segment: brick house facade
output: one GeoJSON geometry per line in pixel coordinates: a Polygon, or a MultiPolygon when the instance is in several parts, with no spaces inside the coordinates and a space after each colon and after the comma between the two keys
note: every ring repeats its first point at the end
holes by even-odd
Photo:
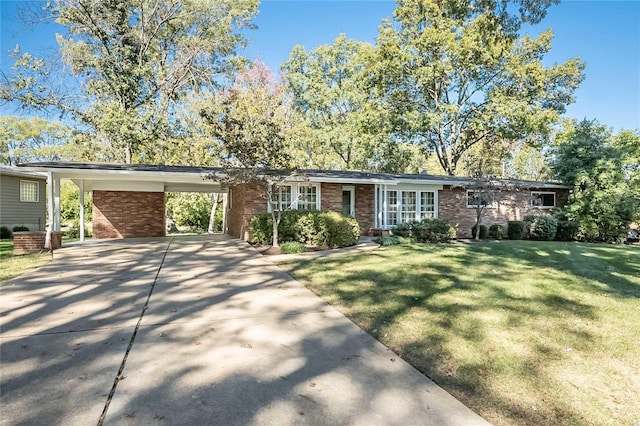
{"type": "MultiPolygon", "coordinates": [[[[225,214],[226,232],[233,236],[248,240],[251,217],[268,212],[268,202],[259,187],[246,184],[226,188],[223,184],[226,170],[213,167],[47,162],[26,164],[27,172],[47,172],[51,178],[54,190],[48,193],[48,201],[54,215],[53,231],[60,231],[59,179],[70,179],[78,185],[81,193],[93,192],[93,237],[100,238],[158,237],[165,236],[166,192],[227,193],[225,214]]],[[[354,216],[360,225],[363,236],[389,230],[400,223],[434,217],[448,220],[458,225],[458,237],[468,237],[475,222],[475,209],[467,205],[470,198],[464,188],[472,183],[468,178],[422,174],[400,174],[331,170],[299,170],[290,179],[286,179],[279,195],[282,207],[343,212],[354,216]]],[[[548,214],[553,208],[564,206],[568,200],[570,189],[557,183],[497,179],[498,186],[511,189],[496,192],[491,207],[486,209],[482,222],[485,226],[497,223],[504,225],[510,220],[518,220],[529,214],[548,214]]]]}

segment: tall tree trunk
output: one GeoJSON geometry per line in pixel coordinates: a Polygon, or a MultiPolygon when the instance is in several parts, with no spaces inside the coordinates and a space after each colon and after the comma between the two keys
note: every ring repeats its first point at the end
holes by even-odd
{"type": "Polygon", "coordinates": [[[212,200],[213,202],[210,217],[208,228],[208,233],[212,235],[215,231],[215,216],[216,212],[219,202],[219,194],[217,193],[213,193],[212,196],[212,200]]]}
{"type": "Polygon", "coordinates": [[[272,211],[273,231],[273,235],[272,246],[276,248],[280,247],[279,246],[278,237],[278,230],[279,224],[281,217],[281,215],[279,211],[278,212],[272,211]]]}

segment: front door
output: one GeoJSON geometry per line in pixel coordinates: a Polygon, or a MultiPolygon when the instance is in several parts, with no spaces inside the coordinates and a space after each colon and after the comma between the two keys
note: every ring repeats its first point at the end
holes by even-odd
{"type": "Polygon", "coordinates": [[[351,216],[355,216],[355,188],[352,186],[343,186],[342,197],[342,213],[351,216]]]}

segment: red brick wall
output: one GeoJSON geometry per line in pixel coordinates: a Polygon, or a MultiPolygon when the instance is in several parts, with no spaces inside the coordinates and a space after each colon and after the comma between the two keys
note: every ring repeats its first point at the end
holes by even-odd
{"type": "MultiPolygon", "coordinates": [[[[362,235],[372,235],[374,223],[374,184],[360,184],[354,185],[355,191],[355,216],[361,228],[362,235]]],[[[333,211],[342,212],[342,198],[343,184],[337,183],[321,183],[321,210],[326,211],[333,211]]]]}
{"type": "MultiPolygon", "coordinates": [[[[46,238],[46,232],[15,232],[13,238],[14,246],[13,250],[15,254],[24,254],[38,252],[44,249],[46,238]]],[[[57,249],[61,247],[61,232],[52,232],[51,239],[51,249],[57,249]]]]}
{"type": "Polygon", "coordinates": [[[165,192],[98,191],[93,191],[93,238],[120,238],[143,237],[154,237],[165,236],[165,192]]]}
{"type": "Polygon", "coordinates": [[[263,191],[256,185],[243,184],[231,187],[229,190],[229,203],[227,215],[227,233],[232,236],[245,240],[249,240],[249,226],[251,218],[267,212],[267,202],[263,191]]]}
{"type": "Polygon", "coordinates": [[[359,184],[355,186],[355,216],[360,226],[362,235],[373,235],[374,221],[375,216],[374,209],[374,184],[359,184]]]}
{"type": "MultiPolygon", "coordinates": [[[[531,189],[526,190],[498,192],[495,196],[496,207],[484,209],[481,224],[488,226],[497,223],[506,227],[509,220],[522,220],[526,215],[535,214],[548,214],[551,210],[530,207],[531,189]]],[[[466,189],[446,187],[438,193],[438,210],[439,218],[451,221],[458,224],[458,237],[471,237],[471,229],[476,223],[476,209],[466,207],[466,189]]],[[[560,207],[566,205],[568,198],[568,190],[556,190],[556,206],[560,207]]]]}
{"type": "Polygon", "coordinates": [[[338,183],[321,183],[321,211],[333,211],[342,212],[342,189],[343,185],[338,183]]]}

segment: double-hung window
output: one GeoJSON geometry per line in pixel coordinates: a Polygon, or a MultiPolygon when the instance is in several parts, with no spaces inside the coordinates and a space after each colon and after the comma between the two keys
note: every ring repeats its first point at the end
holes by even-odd
{"type": "Polygon", "coordinates": [[[420,219],[433,218],[435,217],[435,193],[432,191],[420,191],[420,219]]]}
{"type": "Polygon", "coordinates": [[[299,185],[298,189],[297,210],[315,210],[317,207],[317,186],[308,185],[299,185]]]}
{"type": "Polygon", "coordinates": [[[416,191],[401,191],[402,200],[401,209],[401,222],[404,223],[414,221],[418,218],[416,217],[417,211],[417,200],[416,191]]]}
{"type": "Polygon", "coordinates": [[[291,207],[292,201],[292,187],[289,185],[280,185],[276,190],[274,196],[275,206],[278,211],[284,211],[291,207]]]}
{"type": "Polygon", "coordinates": [[[387,191],[387,225],[393,226],[398,224],[398,192],[394,190],[392,191],[387,191]]]}

